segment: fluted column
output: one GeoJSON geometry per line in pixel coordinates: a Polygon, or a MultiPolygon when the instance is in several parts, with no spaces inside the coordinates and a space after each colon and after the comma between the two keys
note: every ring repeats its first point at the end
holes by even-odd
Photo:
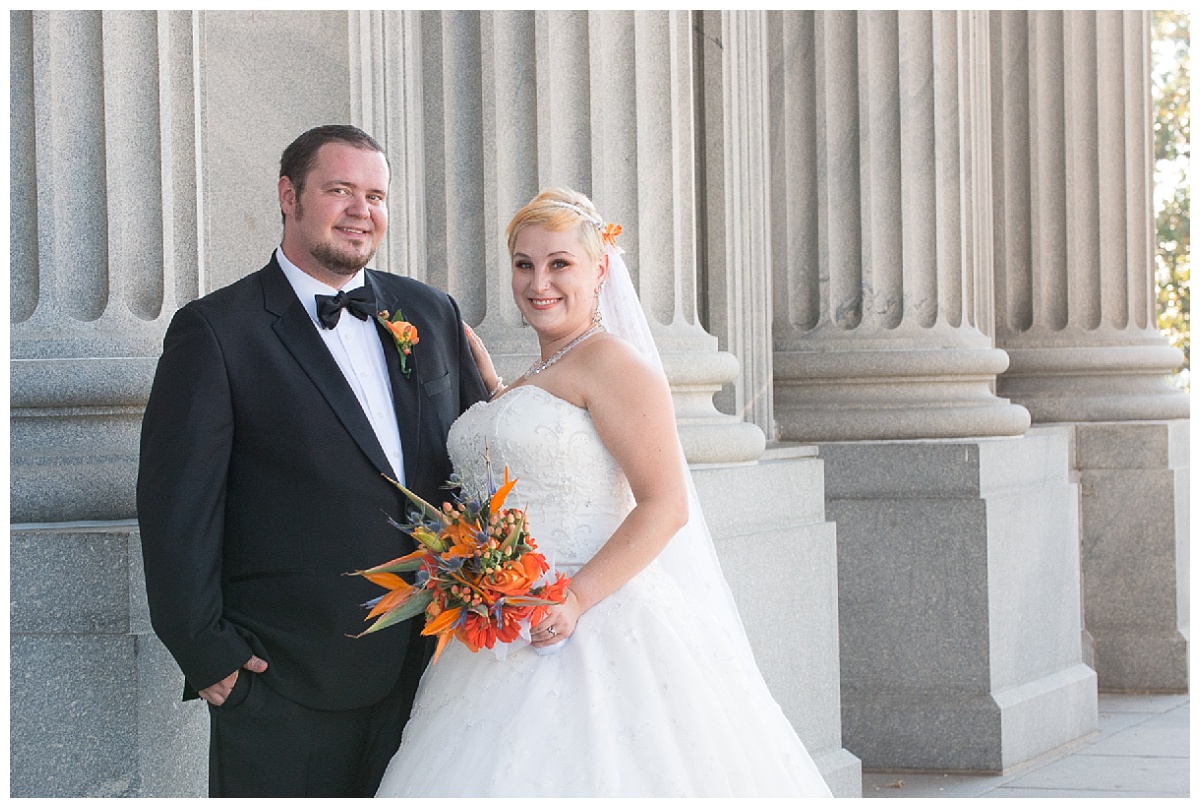
{"type": "Polygon", "coordinates": [[[1188,395],[1168,385],[1164,375],[1183,361],[1157,329],[1154,308],[1148,13],[1139,11],[992,12],[996,273],[997,340],[1013,359],[1010,369],[999,379],[999,390],[1028,407],[1036,422],[1069,423],[1075,447],[1073,466],[1080,482],[1081,553],[1085,626],[1101,688],[1118,690],[1185,691],[1188,687],[1189,586],[1188,395]]]}
{"type": "Polygon", "coordinates": [[[372,265],[377,268],[426,280],[429,266],[425,228],[427,198],[424,153],[426,148],[422,84],[425,79],[421,12],[415,11],[386,13],[381,11],[352,11],[348,13],[350,39],[351,121],[374,136],[386,149],[391,171],[391,182],[388,199],[389,226],[372,265]]]}
{"type": "Polygon", "coordinates": [[[772,70],[772,97],[781,97],[782,109],[772,123],[772,171],[777,183],[772,208],[772,259],[775,281],[775,406],[781,439],[813,441],[1018,435],[1028,427],[1028,413],[991,393],[991,385],[1008,364],[1004,353],[991,345],[976,290],[978,277],[987,277],[987,232],[979,232],[976,144],[965,123],[981,100],[971,76],[973,60],[986,59],[972,37],[971,12],[878,12],[780,12],[769,29],[781,64],[772,70]]]}
{"type": "MultiPolygon", "coordinates": [[[[691,16],[689,12],[465,11],[420,14],[419,35],[403,41],[405,71],[421,68],[420,99],[407,102],[423,148],[424,220],[406,234],[423,242],[424,267],[399,268],[451,291],[488,345],[501,373],[511,379],[529,366],[537,350],[532,334],[523,330],[511,296],[504,228],[515,211],[545,186],[568,184],[590,195],[605,218],[624,226],[620,241],[671,381],[680,431],[689,461],[711,463],[757,459],[765,444],[762,431],[739,416],[717,412],[712,395],[737,374],[737,358],[721,350],[698,321],[695,120],[691,16]]],[[[423,249],[407,247],[415,260],[423,249]]]]}
{"type": "Polygon", "coordinates": [[[167,322],[179,304],[195,296],[200,283],[199,156],[196,139],[195,18],[190,12],[15,12],[12,18],[13,86],[11,137],[13,159],[10,339],[13,470],[11,517],[19,522],[132,517],[138,424],[167,322]]]}
{"type": "Polygon", "coordinates": [[[698,16],[698,41],[703,51],[703,129],[698,142],[703,151],[702,214],[708,329],[719,338],[720,344],[739,358],[740,372],[732,385],[717,398],[722,410],[740,414],[774,438],[771,264],[770,239],[770,195],[776,187],[770,174],[769,125],[773,111],[768,92],[768,16],[762,11],[708,11],[698,16]]]}
{"type": "Polygon", "coordinates": [[[1094,730],[1095,674],[1083,664],[1080,643],[1077,505],[1069,476],[1066,434],[1028,435],[1029,412],[991,392],[1008,359],[990,338],[992,243],[987,14],[979,12],[773,12],[770,26],[773,191],[771,208],[776,414],[781,439],[818,443],[825,466],[826,513],[837,525],[839,644],[842,726],[846,747],[870,767],[1001,771],[1094,730]],[[1029,574],[1029,553],[1037,553],[1037,575],[1029,574]],[[1019,616],[1037,612],[1036,626],[1019,616]]]}
{"type": "Polygon", "coordinates": [[[1188,417],[1188,397],[1168,385],[1164,375],[1180,365],[1184,357],[1159,334],[1154,313],[1148,14],[1140,11],[992,12],[992,80],[994,144],[997,344],[1010,355],[1010,368],[1000,377],[998,391],[1027,407],[1036,422],[1168,419],[1188,417]]]}
{"type": "Polygon", "coordinates": [[[205,713],[179,702],[181,678],[166,649],[154,638],[145,609],[134,501],[140,424],[165,329],[175,309],[201,289],[205,230],[201,225],[197,55],[201,26],[193,12],[99,11],[15,11],[10,13],[11,125],[10,397],[11,495],[10,502],[12,795],[43,797],[156,795],[203,791],[205,713]]]}
{"type": "MultiPolygon", "coordinates": [[[[636,257],[629,263],[672,384],[681,436],[690,462],[736,462],[756,459],[762,452],[765,437],[760,429],[736,416],[723,416],[713,408],[712,395],[737,374],[738,362],[732,354],[718,351],[716,338],[707,333],[698,322],[696,199],[692,20],[689,12],[636,12],[633,16],[636,52],[636,101],[631,107],[637,123],[637,182],[611,190],[637,206],[636,257]]],[[[609,86],[603,74],[597,77],[600,88],[609,86]]],[[[609,104],[622,103],[622,99],[610,97],[609,104]]]]}

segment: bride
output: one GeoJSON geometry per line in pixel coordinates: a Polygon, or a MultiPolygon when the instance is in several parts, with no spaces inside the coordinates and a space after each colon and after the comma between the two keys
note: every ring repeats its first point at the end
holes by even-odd
{"type": "Polygon", "coordinates": [[[501,656],[452,642],[425,674],[403,740],[384,777],[377,796],[830,796],[821,774],[768,691],[756,667],[701,515],[677,437],[670,392],[615,238],[586,196],[569,190],[549,189],[518,212],[507,229],[514,299],[538,338],[542,358],[505,389],[477,337],[469,334],[493,398],[466,411],[450,429],[449,452],[467,493],[485,489],[485,444],[495,468],[507,467],[518,482],[508,499],[525,510],[541,552],[572,579],[565,598],[531,631],[531,645],[501,656]]]}

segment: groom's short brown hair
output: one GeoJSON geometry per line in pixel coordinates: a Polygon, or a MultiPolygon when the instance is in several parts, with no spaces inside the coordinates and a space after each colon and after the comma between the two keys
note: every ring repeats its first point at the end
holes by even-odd
{"type": "Polygon", "coordinates": [[[349,125],[332,124],[319,126],[306,131],[285,148],[281,157],[279,177],[289,177],[298,195],[303,191],[307,177],[314,166],[319,148],[329,143],[343,143],[357,148],[383,154],[387,163],[387,156],[382,146],[371,136],[359,128],[349,125]]]}

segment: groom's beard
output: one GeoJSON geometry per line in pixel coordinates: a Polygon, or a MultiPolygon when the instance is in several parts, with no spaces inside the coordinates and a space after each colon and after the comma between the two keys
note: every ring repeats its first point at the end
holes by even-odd
{"type": "Polygon", "coordinates": [[[323,242],[311,247],[310,253],[323,267],[334,274],[347,277],[352,276],[369,263],[375,253],[375,249],[371,249],[365,256],[361,252],[350,249],[340,249],[330,242],[323,242]]]}
{"type": "MultiPolygon", "coordinates": [[[[331,241],[325,241],[312,246],[309,250],[310,255],[320,263],[323,268],[336,275],[347,277],[353,276],[370,262],[376,251],[377,247],[372,247],[368,252],[364,253],[351,247],[339,247],[331,241]]],[[[302,206],[297,196],[295,214],[297,222],[301,220],[303,212],[302,206]]]]}

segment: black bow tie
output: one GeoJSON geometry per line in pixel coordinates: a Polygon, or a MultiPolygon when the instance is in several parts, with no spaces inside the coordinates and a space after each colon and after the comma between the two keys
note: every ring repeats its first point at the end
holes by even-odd
{"type": "Polygon", "coordinates": [[[340,291],[335,295],[315,295],[317,306],[318,317],[323,327],[329,330],[337,326],[343,308],[347,309],[352,315],[363,321],[376,312],[375,296],[370,287],[365,285],[348,292],[340,291]]]}

